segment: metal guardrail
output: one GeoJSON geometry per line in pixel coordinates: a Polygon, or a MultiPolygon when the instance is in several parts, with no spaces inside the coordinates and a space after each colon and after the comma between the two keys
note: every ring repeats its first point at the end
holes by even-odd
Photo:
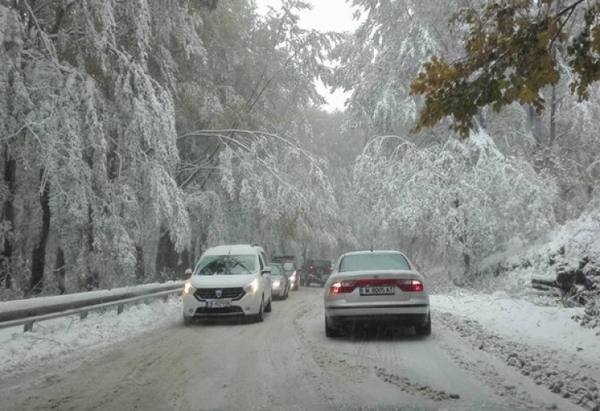
{"type": "Polygon", "coordinates": [[[33,323],[66,316],[79,314],[81,319],[86,318],[89,311],[117,306],[117,314],[122,313],[125,304],[158,298],[166,298],[170,295],[183,292],[183,282],[162,284],[146,285],[106,291],[74,294],[62,296],[36,298],[25,300],[12,301],[0,304],[0,329],[24,325],[24,332],[32,331],[33,323]]]}

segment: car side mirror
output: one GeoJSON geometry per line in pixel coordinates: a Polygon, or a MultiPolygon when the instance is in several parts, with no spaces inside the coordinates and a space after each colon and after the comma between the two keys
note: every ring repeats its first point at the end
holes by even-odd
{"type": "Polygon", "coordinates": [[[262,269],[261,274],[270,274],[272,273],[272,269],[269,267],[264,267],[266,268],[262,269]]]}
{"type": "Polygon", "coordinates": [[[182,276],[184,281],[188,279],[192,276],[193,272],[192,269],[188,268],[188,270],[187,268],[182,276]]]}

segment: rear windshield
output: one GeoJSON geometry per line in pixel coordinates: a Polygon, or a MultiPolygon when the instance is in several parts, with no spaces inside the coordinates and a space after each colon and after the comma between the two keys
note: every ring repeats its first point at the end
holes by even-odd
{"type": "Polygon", "coordinates": [[[367,254],[347,255],[341,261],[339,267],[339,272],[363,271],[368,270],[410,270],[409,264],[405,257],[400,254],[390,253],[371,253],[367,254]]]}
{"type": "Polygon", "coordinates": [[[278,264],[279,265],[271,265],[271,274],[276,276],[280,276],[284,274],[282,268],[282,266],[278,264]]]}
{"type": "Polygon", "coordinates": [[[328,267],[331,265],[330,261],[326,260],[314,260],[311,264],[317,267],[328,267]]]}
{"type": "Polygon", "coordinates": [[[286,272],[287,271],[293,271],[295,268],[293,263],[289,262],[285,263],[284,262],[283,266],[286,272]]]}
{"type": "Polygon", "coordinates": [[[250,274],[255,271],[256,261],[256,255],[209,255],[201,258],[194,271],[194,275],[237,275],[250,274]]]}

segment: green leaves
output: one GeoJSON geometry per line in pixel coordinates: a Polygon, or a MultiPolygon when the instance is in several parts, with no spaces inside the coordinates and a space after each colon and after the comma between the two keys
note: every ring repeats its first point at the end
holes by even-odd
{"type": "Polygon", "coordinates": [[[566,50],[563,58],[576,75],[571,84],[571,89],[581,99],[587,98],[587,90],[592,83],[600,79],[600,63],[598,58],[600,47],[600,34],[598,23],[600,8],[598,4],[585,8],[582,1],[577,1],[566,8],[557,0],[501,0],[490,2],[480,9],[467,8],[454,15],[450,23],[467,32],[464,44],[464,58],[448,64],[441,57],[433,57],[425,64],[411,86],[411,94],[424,96],[424,106],[421,111],[413,132],[419,132],[426,127],[432,127],[448,116],[452,118],[452,128],[466,138],[474,126],[474,119],[480,108],[490,106],[497,111],[515,102],[533,106],[540,113],[546,105],[540,91],[545,87],[557,84],[561,78],[561,70],[559,66],[560,53],[566,50]],[[576,19],[578,8],[584,8],[584,20],[583,24],[576,19]]]}

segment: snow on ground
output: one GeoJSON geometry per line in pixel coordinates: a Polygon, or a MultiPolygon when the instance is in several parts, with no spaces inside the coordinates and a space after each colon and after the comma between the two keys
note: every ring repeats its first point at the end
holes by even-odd
{"type": "Polygon", "coordinates": [[[597,330],[584,328],[571,319],[572,315],[583,315],[583,308],[570,308],[539,306],[527,301],[512,297],[504,292],[498,291],[492,294],[452,293],[454,295],[432,295],[431,300],[432,309],[477,321],[484,328],[506,339],[528,345],[541,346],[596,361],[600,358],[600,337],[597,330]]]}
{"type": "Polygon", "coordinates": [[[535,384],[547,387],[550,391],[585,409],[594,410],[600,409],[600,337],[597,330],[584,328],[570,318],[581,313],[583,309],[539,306],[518,298],[513,298],[504,292],[497,291],[492,294],[454,292],[450,295],[432,295],[431,302],[434,313],[434,329],[437,321],[440,327],[456,332],[462,339],[483,352],[496,358],[517,369],[523,375],[533,380],[535,384]]]}
{"type": "Polygon", "coordinates": [[[136,335],[152,329],[163,328],[181,318],[181,301],[180,296],[171,297],[168,301],[156,300],[148,304],[127,305],[124,312],[118,316],[116,312],[116,307],[100,311],[91,311],[86,319],[80,321],[79,316],[64,317],[35,323],[33,327],[33,332],[23,333],[23,326],[14,327],[0,330],[0,373],[8,373],[18,371],[38,363],[75,353],[82,353],[109,345],[115,342],[133,339],[136,335]]]}

